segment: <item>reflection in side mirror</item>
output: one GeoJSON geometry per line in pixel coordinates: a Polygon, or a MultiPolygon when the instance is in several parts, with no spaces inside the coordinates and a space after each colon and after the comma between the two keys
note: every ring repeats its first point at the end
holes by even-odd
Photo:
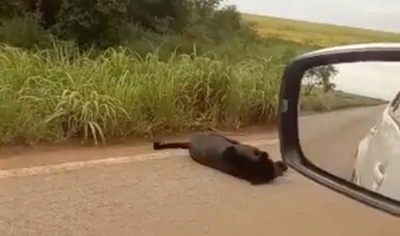
{"type": "Polygon", "coordinates": [[[309,161],[321,169],[344,180],[394,200],[400,201],[400,79],[399,75],[400,69],[400,62],[358,62],[356,63],[343,63],[317,67],[307,70],[303,77],[299,101],[302,113],[299,118],[299,138],[302,150],[309,161]],[[313,107],[305,107],[301,104],[311,104],[315,103],[313,107]]]}

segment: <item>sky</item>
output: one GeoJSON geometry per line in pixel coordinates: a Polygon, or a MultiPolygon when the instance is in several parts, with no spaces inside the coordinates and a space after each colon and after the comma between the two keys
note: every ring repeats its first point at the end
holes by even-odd
{"type": "MultiPolygon", "coordinates": [[[[225,4],[232,4],[237,6],[238,11],[248,13],[309,21],[378,30],[392,32],[400,32],[400,0],[358,0],[354,1],[344,0],[326,1],[314,0],[227,0],[225,4]]],[[[391,100],[400,89],[400,63],[385,63],[372,62],[368,63],[350,63],[337,66],[339,73],[334,80],[337,84],[337,89],[358,94],[391,100]]]]}
{"type": "Polygon", "coordinates": [[[350,63],[336,64],[335,66],[339,72],[333,79],[337,89],[356,94],[383,99],[391,101],[400,90],[400,62],[362,62],[358,63],[350,63]]]}
{"type": "Polygon", "coordinates": [[[225,0],[226,4],[232,4],[237,6],[238,10],[242,12],[273,16],[317,22],[373,29],[378,30],[394,32],[400,32],[400,25],[394,22],[400,22],[400,0],[359,0],[355,1],[343,0],[328,1],[314,0],[229,0],[225,0]]]}

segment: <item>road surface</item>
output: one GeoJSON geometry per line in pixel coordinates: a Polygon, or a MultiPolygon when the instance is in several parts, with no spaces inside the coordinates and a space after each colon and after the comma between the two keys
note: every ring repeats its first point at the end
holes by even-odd
{"type": "Polygon", "coordinates": [[[349,110],[345,110],[322,114],[318,115],[318,119],[316,123],[314,119],[303,119],[299,124],[299,134],[303,152],[316,165],[346,180],[350,180],[357,147],[359,142],[369,133],[372,126],[382,117],[382,113],[386,105],[367,108],[358,108],[349,110]]]}
{"type": "MultiPolygon", "coordinates": [[[[1,160],[0,165],[7,170],[0,171],[0,231],[2,236],[70,236],[110,236],[150,236],[154,235],[191,236],[203,235],[234,236],[282,235],[313,236],[395,235],[400,233],[400,220],[331,191],[301,176],[292,170],[284,177],[271,184],[256,187],[195,163],[179,151],[157,156],[145,154],[152,151],[147,147],[136,148],[121,147],[112,149],[68,150],[62,153],[54,150],[41,153],[34,153],[29,156],[20,153],[11,158],[1,160]],[[35,165],[46,159],[47,167],[30,167],[26,169],[11,169],[19,158],[29,158],[28,165],[35,165]],[[60,164],[61,154],[68,161],[80,159],[84,162],[60,164]],[[123,156],[95,161],[91,155],[101,158],[109,156],[123,156]]],[[[301,122],[308,123],[310,132],[304,133],[305,143],[324,137],[324,122],[338,114],[338,112],[304,118],[301,122]]],[[[246,142],[256,144],[265,149],[275,156],[279,155],[275,134],[242,137],[246,142]]],[[[347,111],[338,118],[340,124],[347,113],[347,120],[355,125],[362,125],[355,114],[359,112],[375,116],[380,110],[376,108],[363,108],[359,110],[347,111]]],[[[335,159],[321,159],[333,163],[335,159]]]]}

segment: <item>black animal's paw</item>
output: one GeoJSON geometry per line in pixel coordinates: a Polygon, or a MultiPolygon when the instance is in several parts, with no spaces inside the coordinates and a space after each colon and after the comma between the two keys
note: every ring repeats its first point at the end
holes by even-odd
{"type": "Polygon", "coordinates": [[[282,161],[277,161],[273,163],[274,167],[275,177],[281,176],[288,170],[288,166],[282,161]]]}
{"type": "Polygon", "coordinates": [[[276,161],[275,163],[279,169],[283,172],[287,171],[288,170],[288,166],[282,161],[276,161]]]}

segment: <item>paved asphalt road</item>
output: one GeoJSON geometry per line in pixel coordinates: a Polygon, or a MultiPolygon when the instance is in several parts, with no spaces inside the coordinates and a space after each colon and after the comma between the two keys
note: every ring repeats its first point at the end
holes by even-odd
{"type": "MultiPolygon", "coordinates": [[[[306,179],[292,170],[284,177],[269,185],[255,187],[234,178],[196,164],[180,152],[173,152],[168,155],[152,157],[147,154],[152,151],[147,147],[116,147],[102,150],[94,149],[68,150],[26,154],[15,154],[13,158],[0,160],[0,165],[4,170],[0,172],[0,231],[2,236],[68,236],[150,236],[154,235],[189,236],[205,235],[220,236],[253,236],[260,235],[288,236],[292,235],[303,236],[357,236],[400,235],[400,220],[347,198],[306,179]],[[47,167],[12,170],[18,159],[25,159],[24,165],[34,165],[46,161],[47,167]],[[72,161],[78,159],[86,162],[58,165],[61,161],[72,161]],[[109,156],[127,156],[119,158],[92,160],[109,156]]],[[[327,127],[328,120],[337,121],[337,126],[330,122],[328,127],[345,127],[345,122],[356,131],[355,126],[369,126],[364,124],[362,117],[379,115],[381,108],[364,108],[337,113],[337,112],[309,117],[302,119],[302,134],[304,144],[311,153],[314,147],[310,143],[318,143],[319,156],[313,156],[314,160],[318,160],[326,166],[334,165],[336,158],[322,158],[330,149],[322,151],[325,136],[329,142],[334,139],[327,127]]],[[[275,156],[279,155],[276,140],[270,140],[274,134],[242,137],[244,141],[258,144],[275,156]]],[[[351,135],[346,127],[343,131],[338,132],[335,140],[347,142],[343,135],[351,135]]]]}

